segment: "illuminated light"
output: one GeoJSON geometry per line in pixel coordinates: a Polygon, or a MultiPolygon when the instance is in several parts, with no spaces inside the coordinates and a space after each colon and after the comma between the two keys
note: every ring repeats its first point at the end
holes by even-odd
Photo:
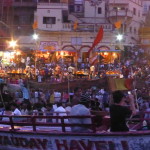
{"type": "Polygon", "coordinates": [[[34,40],[40,39],[39,38],[38,34],[34,34],[33,37],[34,40]]]}
{"type": "Polygon", "coordinates": [[[64,54],[64,52],[62,50],[60,54],[63,56],[64,54]]]}
{"type": "Polygon", "coordinates": [[[12,47],[14,49],[17,45],[17,41],[11,40],[13,41],[9,41],[9,47],[12,47]]]}
{"type": "Polygon", "coordinates": [[[123,39],[123,35],[119,34],[115,37],[117,37],[117,40],[121,41],[123,39]]]}
{"type": "Polygon", "coordinates": [[[113,53],[113,56],[116,57],[117,56],[116,53],[113,53]]]}
{"type": "Polygon", "coordinates": [[[4,58],[7,58],[11,55],[9,54],[11,53],[7,52],[5,53],[4,54],[4,58]]]}
{"type": "Polygon", "coordinates": [[[16,58],[12,55],[9,57],[12,59],[16,58]]]}
{"type": "Polygon", "coordinates": [[[3,52],[0,52],[0,56],[2,57],[3,56],[3,52]]]}
{"type": "Polygon", "coordinates": [[[16,55],[20,55],[22,53],[18,51],[17,53],[16,51],[16,55]]]}
{"type": "Polygon", "coordinates": [[[108,55],[108,53],[106,52],[104,52],[104,55],[108,55]]]}

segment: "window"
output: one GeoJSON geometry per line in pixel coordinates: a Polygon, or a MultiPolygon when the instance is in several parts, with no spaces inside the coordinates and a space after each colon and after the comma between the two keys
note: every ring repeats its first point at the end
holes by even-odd
{"type": "Polygon", "coordinates": [[[125,7],[121,7],[121,10],[125,10],[125,7]]]}
{"type": "Polygon", "coordinates": [[[144,5],[144,11],[147,11],[147,5],[144,5]]]}
{"type": "Polygon", "coordinates": [[[82,43],[82,38],[76,37],[72,37],[71,40],[72,45],[81,45],[82,43]]]}
{"type": "Polygon", "coordinates": [[[70,5],[69,10],[69,12],[74,12],[74,5],[70,5]]]}
{"type": "Polygon", "coordinates": [[[56,17],[43,17],[43,24],[56,24],[56,17]]]}
{"type": "Polygon", "coordinates": [[[30,16],[19,16],[19,24],[22,25],[30,24],[30,16]]]}
{"type": "Polygon", "coordinates": [[[132,33],[132,27],[130,27],[130,33],[132,33]]]}
{"type": "Polygon", "coordinates": [[[100,7],[98,7],[98,14],[102,14],[102,8],[100,7]]]}
{"type": "Polygon", "coordinates": [[[140,9],[138,12],[138,17],[140,17],[140,9]]]}
{"type": "Polygon", "coordinates": [[[75,5],[75,11],[78,12],[82,12],[82,6],[80,5],[75,5]]]}
{"type": "Polygon", "coordinates": [[[15,26],[17,24],[19,24],[19,16],[15,15],[14,18],[14,22],[15,26]]]}
{"type": "Polygon", "coordinates": [[[136,28],[134,28],[134,32],[136,35],[137,30],[136,32],[136,28]]]}
{"type": "Polygon", "coordinates": [[[136,8],[133,8],[133,14],[136,15],[136,8]]]}
{"type": "Polygon", "coordinates": [[[62,10],[62,19],[63,23],[65,23],[69,22],[68,17],[68,11],[66,10],[62,10]]]}

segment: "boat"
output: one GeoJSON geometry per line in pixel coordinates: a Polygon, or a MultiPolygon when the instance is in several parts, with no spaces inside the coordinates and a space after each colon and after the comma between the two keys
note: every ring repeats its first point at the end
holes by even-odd
{"type": "Polygon", "coordinates": [[[95,124],[85,124],[87,125],[79,124],[75,124],[65,123],[63,119],[76,118],[85,118],[90,117],[91,119],[95,116],[4,116],[9,118],[9,121],[0,121],[0,149],[5,150],[28,150],[32,149],[37,150],[150,150],[150,130],[138,131],[133,130],[128,132],[110,132],[102,130],[100,131],[96,131],[95,124]],[[71,131],[71,126],[78,126],[76,125],[83,126],[87,126],[91,128],[91,132],[77,132],[75,133],[71,131]],[[43,118],[47,119],[49,117],[53,119],[61,119],[61,122],[51,123],[37,122],[36,119],[43,118]],[[15,120],[14,118],[24,119],[21,121],[15,120]]]}

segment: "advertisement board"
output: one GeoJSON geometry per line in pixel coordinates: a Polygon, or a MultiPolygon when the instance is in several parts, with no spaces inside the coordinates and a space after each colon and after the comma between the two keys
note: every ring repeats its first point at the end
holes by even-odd
{"type": "Polygon", "coordinates": [[[28,150],[32,149],[39,150],[149,150],[150,148],[150,136],[148,135],[143,135],[142,133],[142,136],[138,135],[117,135],[116,136],[112,135],[111,136],[107,135],[100,135],[96,134],[90,135],[80,135],[52,134],[48,133],[43,134],[29,133],[31,134],[23,133],[25,134],[16,133],[4,133],[4,132],[0,134],[0,149],[11,150],[28,150]]]}

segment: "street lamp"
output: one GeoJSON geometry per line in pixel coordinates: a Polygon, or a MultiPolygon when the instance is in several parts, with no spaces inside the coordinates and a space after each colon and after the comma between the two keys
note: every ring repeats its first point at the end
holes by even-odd
{"type": "Polygon", "coordinates": [[[116,37],[118,41],[122,41],[123,37],[123,35],[122,34],[118,34],[116,37]]]}
{"type": "Polygon", "coordinates": [[[9,43],[9,47],[12,47],[13,49],[14,50],[17,45],[17,41],[12,40],[7,43],[9,43]]]}
{"type": "Polygon", "coordinates": [[[39,39],[39,35],[35,33],[36,34],[32,34],[34,35],[32,36],[34,40],[38,40],[39,39]]]}
{"type": "Polygon", "coordinates": [[[32,35],[32,37],[35,41],[36,46],[35,51],[35,77],[36,75],[36,66],[37,64],[36,63],[36,58],[37,60],[36,56],[36,52],[38,47],[38,42],[37,42],[39,38],[39,35],[35,33],[32,35]]]}

